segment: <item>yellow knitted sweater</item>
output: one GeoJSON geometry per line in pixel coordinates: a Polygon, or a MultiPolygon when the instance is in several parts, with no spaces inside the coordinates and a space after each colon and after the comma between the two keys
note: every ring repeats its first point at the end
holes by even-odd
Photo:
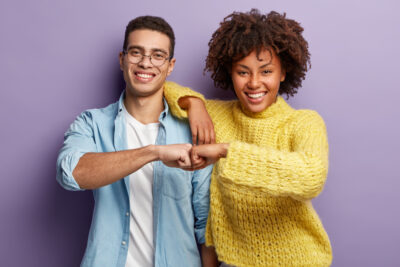
{"type": "MultiPolygon", "coordinates": [[[[278,97],[276,102],[261,113],[250,113],[242,109],[239,101],[206,100],[206,107],[214,123],[217,143],[230,143],[227,157],[220,159],[214,167],[211,179],[210,192],[210,211],[206,229],[206,245],[215,246],[219,261],[238,266],[330,266],[332,258],[330,242],[318,216],[313,208],[310,200],[318,195],[322,190],[326,179],[328,167],[328,147],[326,131],[323,119],[313,110],[295,110],[288,105],[282,97],[278,97]]],[[[187,117],[187,113],[178,106],[178,98],[185,96],[197,96],[204,100],[203,96],[187,88],[168,81],[164,87],[164,94],[173,114],[179,117],[187,117]]]]}

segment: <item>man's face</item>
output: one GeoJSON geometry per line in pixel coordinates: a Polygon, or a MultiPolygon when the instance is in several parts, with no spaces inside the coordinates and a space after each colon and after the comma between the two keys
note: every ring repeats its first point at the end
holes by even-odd
{"type": "Polygon", "coordinates": [[[123,72],[124,78],[126,85],[126,93],[127,97],[148,97],[160,92],[162,89],[167,76],[172,72],[175,63],[175,59],[166,60],[161,66],[154,66],[148,56],[158,53],[165,54],[166,57],[169,57],[170,45],[170,41],[167,35],[160,32],[144,29],[134,31],[129,34],[127,48],[126,50],[128,54],[120,53],[120,67],[123,72]],[[137,63],[132,63],[129,59],[129,54],[140,53],[147,56],[145,56],[137,63]]]}

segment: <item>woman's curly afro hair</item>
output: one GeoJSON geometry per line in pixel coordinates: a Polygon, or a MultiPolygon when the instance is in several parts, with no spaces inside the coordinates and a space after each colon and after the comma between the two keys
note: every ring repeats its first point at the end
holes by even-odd
{"type": "Polygon", "coordinates": [[[297,89],[301,86],[303,80],[308,69],[311,65],[307,42],[302,35],[303,29],[298,22],[286,18],[286,14],[280,14],[273,11],[265,15],[261,14],[257,9],[252,9],[249,13],[235,12],[229,15],[221,22],[220,26],[213,34],[209,44],[209,53],[206,59],[206,65],[204,71],[210,71],[216,87],[224,89],[233,89],[233,85],[231,77],[231,71],[233,63],[240,60],[248,55],[255,50],[259,53],[264,48],[272,48],[278,56],[281,62],[282,67],[286,73],[285,80],[280,84],[279,94],[285,94],[289,97],[297,93],[297,89]]]}

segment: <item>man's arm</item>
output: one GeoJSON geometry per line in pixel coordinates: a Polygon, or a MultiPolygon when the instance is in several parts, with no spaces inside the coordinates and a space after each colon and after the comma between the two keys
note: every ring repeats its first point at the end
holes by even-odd
{"type": "Polygon", "coordinates": [[[57,181],[66,189],[71,190],[94,189],[114,182],[124,177],[137,170],[147,163],[157,160],[161,160],[166,165],[172,167],[186,167],[190,166],[189,152],[191,148],[191,144],[180,144],[164,146],[149,146],[136,149],[114,152],[105,152],[103,153],[98,150],[94,136],[92,116],[91,112],[84,112],[72,123],[65,135],[64,143],[58,156],[57,163],[57,181]]]}
{"type": "Polygon", "coordinates": [[[136,171],[148,163],[153,161],[160,160],[166,165],[170,167],[191,167],[189,152],[191,148],[191,144],[176,144],[174,145],[151,145],[136,149],[115,152],[95,153],[87,153],[82,156],[73,172],[73,176],[80,187],[86,189],[93,189],[113,183],[126,176],[136,171]]]}

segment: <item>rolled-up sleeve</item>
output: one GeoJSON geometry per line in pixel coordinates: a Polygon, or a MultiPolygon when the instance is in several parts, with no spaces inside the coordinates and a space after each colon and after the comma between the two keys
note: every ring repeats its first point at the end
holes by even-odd
{"type": "Polygon", "coordinates": [[[196,238],[198,243],[201,244],[205,243],[205,231],[209,210],[209,191],[210,181],[213,165],[211,165],[203,169],[194,172],[192,181],[193,189],[193,195],[192,202],[194,211],[195,219],[195,232],[196,238]]]}
{"type": "Polygon", "coordinates": [[[76,181],[72,174],[81,157],[86,153],[91,152],[97,152],[95,139],[93,133],[93,123],[91,113],[86,111],[76,118],[76,119],[70,126],[64,136],[64,142],[57,159],[57,172],[56,179],[61,186],[67,190],[78,191],[82,190],[76,181]]]}

